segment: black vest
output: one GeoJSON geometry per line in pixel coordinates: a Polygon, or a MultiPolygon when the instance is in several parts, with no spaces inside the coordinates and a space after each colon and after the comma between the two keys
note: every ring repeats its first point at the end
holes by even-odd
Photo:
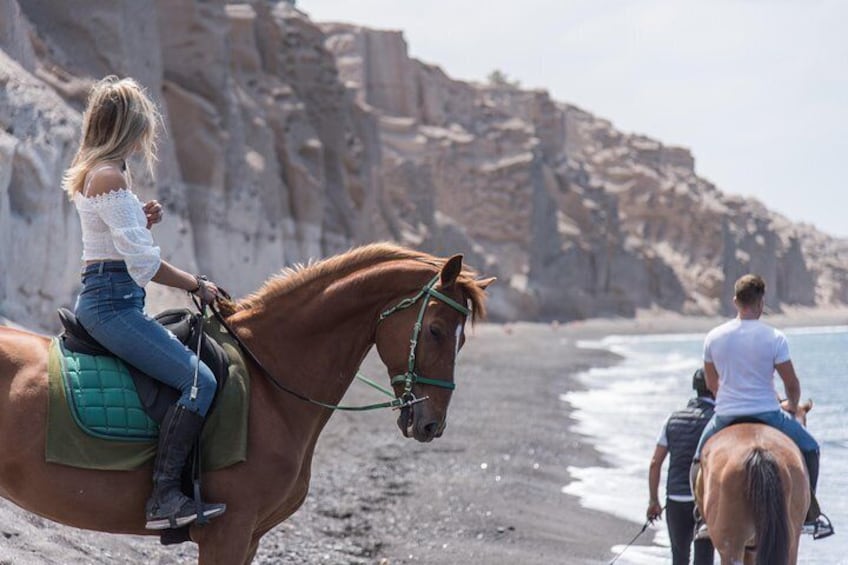
{"type": "Polygon", "coordinates": [[[701,398],[693,398],[688,403],[686,408],[672,413],[667,423],[666,434],[668,443],[667,447],[670,455],[666,490],[666,495],[691,496],[689,483],[689,471],[696,448],[704,428],[713,415],[714,405],[701,398]]]}

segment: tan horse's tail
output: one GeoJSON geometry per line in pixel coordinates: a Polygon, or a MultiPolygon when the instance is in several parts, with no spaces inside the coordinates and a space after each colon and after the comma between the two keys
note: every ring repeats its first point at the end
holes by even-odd
{"type": "Polygon", "coordinates": [[[756,446],[746,458],[745,465],[747,480],[747,497],[753,511],[756,533],[757,556],[756,565],[788,565],[788,555],[789,525],[785,496],[777,462],[773,454],[756,446]]]}

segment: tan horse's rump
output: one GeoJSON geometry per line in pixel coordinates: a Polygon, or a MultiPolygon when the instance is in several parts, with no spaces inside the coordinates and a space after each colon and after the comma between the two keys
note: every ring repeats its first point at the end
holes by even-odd
{"type": "MultiPolygon", "coordinates": [[[[374,244],[274,278],[247,299],[225,306],[228,323],[276,379],[302,394],[334,405],[340,401],[367,352],[375,346],[391,377],[406,371],[410,355],[410,341],[419,308],[405,308],[378,322],[381,312],[416,294],[438,274],[438,291],[453,301],[471,306],[474,317],[484,313],[485,289],[492,280],[476,281],[457,255],[448,260],[387,244],[374,244]]],[[[144,529],[144,503],[151,490],[151,465],[130,472],[80,469],[44,461],[48,397],[47,367],[49,338],[24,331],[0,327],[0,495],[29,511],[74,527],[117,533],[156,534],[144,529]]],[[[205,527],[193,527],[190,534],[198,546],[201,564],[244,564],[252,561],[262,535],[292,514],[301,505],[308,491],[313,449],[332,411],[308,404],[275,389],[253,363],[247,363],[251,374],[247,461],[203,475],[205,498],[227,503],[228,511],[205,527]]],[[[441,301],[427,295],[414,362],[416,373],[430,380],[453,381],[456,353],[463,342],[465,315],[441,301]]],[[[452,390],[428,385],[425,378],[411,388],[417,398],[429,397],[412,408],[402,427],[419,441],[431,441],[443,432],[452,390]]]]}
{"type": "Polygon", "coordinates": [[[781,432],[764,424],[746,423],[724,428],[706,443],[701,456],[701,473],[696,488],[699,507],[706,521],[713,544],[720,555],[722,564],[793,565],[797,562],[798,542],[810,499],[809,481],[801,452],[790,438],[781,432]]]}

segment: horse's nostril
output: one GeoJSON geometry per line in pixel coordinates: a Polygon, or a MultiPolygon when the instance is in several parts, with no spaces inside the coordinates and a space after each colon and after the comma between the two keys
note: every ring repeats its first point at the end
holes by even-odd
{"type": "Polygon", "coordinates": [[[438,431],[438,427],[439,427],[437,422],[432,422],[424,426],[424,430],[426,434],[430,437],[433,437],[436,433],[438,431]]]}

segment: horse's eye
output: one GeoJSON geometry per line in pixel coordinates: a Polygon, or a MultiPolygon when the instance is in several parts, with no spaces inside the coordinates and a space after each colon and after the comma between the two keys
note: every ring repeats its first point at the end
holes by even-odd
{"type": "Polygon", "coordinates": [[[442,329],[439,325],[435,324],[430,324],[429,329],[431,336],[437,339],[441,339],[445,335],[442,329]]]}

